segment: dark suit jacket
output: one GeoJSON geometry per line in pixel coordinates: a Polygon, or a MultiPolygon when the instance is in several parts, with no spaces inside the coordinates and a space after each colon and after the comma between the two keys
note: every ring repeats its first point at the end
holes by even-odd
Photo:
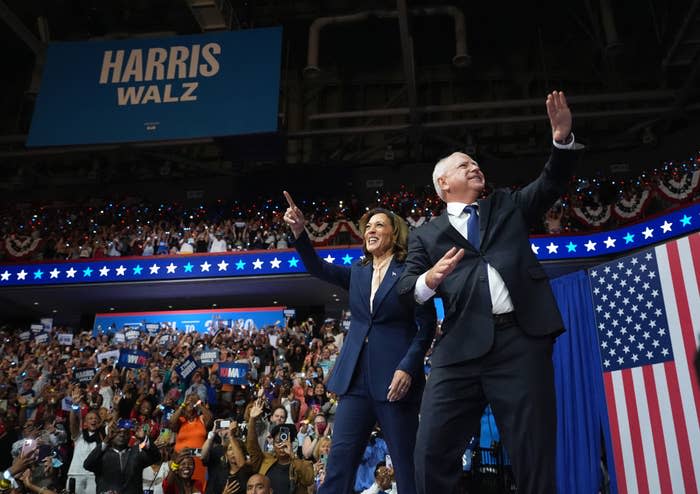
{"type": "Polygon", "coordinates": [[[518,324],[525,333],[537,336],[558,334],[563,331],[563,323],[545,272],[532,251],[528,238],[529,226],[541,220],[544,213],[564,191],[577,155],[575,151],[554,149],[540,176],[534,181],[518,191],[498,190],[479,202],[480,233],[481,243],[479,252],[450,224],[446,210],[441,216],[412,232],[409,241],[409,253],[399,287],[401,294],[412,297],[417,278],[429,269],[453,246],[465,249],[465,256],[438,288],[436,295],[442,298],[445,309],[441,338],[433,352],[431,361],[433,366],[446,366],[481,356],[491,349],[494,338],[492,308],[487,275],[487,263],[496,269],[502,277],[512,299],[518,324]]]}
{"type": "Polygon", "coordinates": [[[121,494],[143,494],[142,474],[145,468],[160,461],[161,457],[158,448],[149,441],[149,446],[141,450],[137,444],[127,450],[124,470],[122,471],[120,465],[119,454],[110,447],[103,450],[101,444],[97,445],[84,461],[84,468],[95,474],[96,485],[98,494],[108,491],[115,491],[121,494]]]}
{"type": "Polygon", "coordinates": [[[433,339],[436,324],[434,304],[417,305],[410,299],[400,297],[396,285],[404,269],[404,264],[393,259],[374,298],[372,312],[369,305],[373,269],[371,263],[363,265],[359,260],[347,267],[329,264],[317,256],[305,231],[294,244],[308,272],[323,280],[349,290],[349,302],[351,313],[351,324],[340,353],[327,384],[329,389],[340,396],[348,391],[362,349],[366,343],[369,354],[369,364],[371,375],[367,376],[370,397],[378,401],[385,401],[394,372],[398,369],[404,370],[412,376],[412,385],[404,400],[418,401],[421,397],[425,382],[424,375],[424,356],[433,339]]]}

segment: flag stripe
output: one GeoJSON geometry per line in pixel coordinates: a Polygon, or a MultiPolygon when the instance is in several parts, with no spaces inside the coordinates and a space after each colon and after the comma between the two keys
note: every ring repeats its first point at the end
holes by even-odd
{"type": "Polygon", "coordinates": [[[639,424],[640,439],[642,448],[634,451],[638,454],[643,453],[648,492],[655,493],[660,492],[659,469],[657,463],[657,452],[655,448],[653,430],[651,425],[650,410],[650,403],[648,402],[643,369],[649,366],[631,368],[631,375],[633,386],[634,398],[636,405],[639,424]]]}
{"type": "MultiPolygon", "coordinates": [[[[650,456],[655,456],[655,460],[657,465],[659,485],[655,489],[652,485],[652,492],[673,492],[669,470],[669,464],[667,450],[665,442],[661,416],[661,412],[658,399],[658,394],[654,377],[654,368],[660,365],[656,364],[653,366],[644,366],[641,368],[644,382],[642,388],[646,388],[644,392],[648,405],[651,434],[644,436],[653,438],[653,449],[650,456]]],[[[651,441],[645,441],[646,444],[651,441]]]]}
{"type": "Polygon", "coordinates": [[[618,489],[619,494],[628,494],[627,485],[623,459],[622,458],[622,448],[618,418],[618,414],[612,373],[603,373],[610,426],[613,452],[614,462],[616,466],[618,489]]]}
{"type": "Polygon", "coordinates": [[[638,490],[637,483],[637,477],[635,469],[635,463],[631,444],[632,444],[625,394],[624,382],[621,371],[617,371],[612,373],[614,393],[616,397],[616,409],[622,458],[622,466],[625,472],[625,477],[627,480],[627,488],[631,494],[637,494],[638,490]]]}
{"type": "Polygon", "coordinates": [[[624,387],[624,394],[627,411],[627,421],[629,425],[629,430],[631,445],[631,454],[636,472],[638,488],[635,492],[642,494],[649,494],[649,486],[647,476],[646,458],[643,452],[643,448],[639,416],[639,410],[637,404],[637,398],[635,394],[635,387],[632,378],[632,373],[631,369],[620,370],[624,387]]]}
{"type": "Polygon", "coordinates": [[[667,372],[673,371],[673,362],[660,363],[653,366],[656,388],[658,395],[660,412],[663,431],[663,437],[667,454],[670,475],[673,488],[670,492],[677,493],[681,493],[685,492],[681,462],[678,444],[676,437],[676,432],[673,413],[671,406],[670,396],[666,376],[667,372]]]}
{"type": "Polygon", "coordinates": [[[689,460],[691,452],[686,423],[683,419],[683,411],[681,399],[681,393],[677,377],[675,365],[672,367],[666,367],[666,377],[669,387],[669,396],[674,420],[675,430],[681,464],[681,468],[686,492],[694,492],[695,479],[695,475],[689,460]]]}
{"type": "MultiPolygon", "coordinates": [[[[692,259],[692,269],[689,264],[683,266],[684,278],[686,280],[685,287],[688,300],[688,305],[691,309],[690,314],[695,340],[695,347],[700,346],[700,286],[698,282],[700,279],[700,235],[696,234],[687,238],[687,242],[685,241],[679,243],[679,251],[682,259],[692,259]]],[[[695,377],[693,371],[690,376],[695,377]]],[[[696,385],[700,384],[695,380],[696,385]]]]}
{"type": "MultiPolygon", "coordinates": [[[[695,283],[689,283],[689,296],[690,306],[696,308],[696,310],[692,312],[694,328],[700,328],[700,314],[697,309],[700,307],[699,283],[700,279],[700,234],[694,234],[688,237],[690,250],[691,252],[690,257],[693,261],[693,274],[695,283]]],[[[696,331],[696,347],[700,345],[700,331],[696,331]]]]}
{"type": "MultiPolygon", "coordinates": [[[[683,424],[689,444],[700,445],[700,417],[698,413],[698,389],[691,380],[691,367],[694,355],[694,345],[695,341],[683,279],[683,275],[677,242],[668,242],[665,249],[668,254],[668,260],[661,254],[658,261],[668,261],[668,269],[659,269],[664,296],[664,302],[668,308],[671,304],[679,308],[676,314],[669,311],[668,316],[669,327],[675,359],[675,368],[680,404],[683,410],[674,410],[677,426],[683,424]],[[674,331],[670,328],[679,328],[674,331]]],[[[684,456],[686,463],[683,469],[685,474],[691,482],[692,488],[686,483],[687,492],[697,492],[699,487],[697,482],[700,478],[700,451],[696,448],[689,448],[688,454],[684,456]]],[[[693,264],[692,259],[684,259],[687,267],[693,264]]],[[[664,247],[657,247],[657,254],[664,247]]]]}

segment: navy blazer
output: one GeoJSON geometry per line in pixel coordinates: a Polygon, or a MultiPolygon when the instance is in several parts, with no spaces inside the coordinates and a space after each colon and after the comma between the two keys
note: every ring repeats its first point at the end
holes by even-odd
{"type": "Polygon", "coordinates": [[[338,358],[327,382],[328,389],[341,396],[348,391],[364,346],[369,354],[369,374],[365,377],[369,385],[368,393],[375,401],[387,401],[388,388],[397,369],[401,369],[412,376],[412,385],[403,400],[420,401],[425,383],[424,356],[433,339],[436,325],[436,312],[433,304],[419,305],[398,295],[397,284],[405,265],[393,258],[375,295],[371,312],[369,303],[373,268],[371,263],[363,264],[358,260],[349,267],[330,264],[318,257],[307,235],[304,231],[294,244],[308,272],[325,281],[349,290],[349,306],[351,313],[351,324],[338,358]]]}
{"type": "Polygon", "coordinates": [[[465,254],[454,270],[438,287],[436,295],[443,299],[445,315],[442,325],[442,335],[432,354],[431,363],[435,367],[450,365],[481,356],[488,352],[493,344],[494,327],[487,272],[487,263],[496,269],[503,279],[513,302],[517,322],[524,332],[532,336],[557,335],[563,331],[563,323],[546,273],[531,249],[528,235],[529,226],[537,222],[562,193],[572,172],[578,152],[554,148],[550,157],[539,177],[519,191],[497,190],[487,198],[479,201],[480,250],[475,249],[449,222],[447,212],[412,232],[409,241],[409,253],[406,263],[407,267],[399,284],[401,294],[413,298],[414,288],[417,278],[429,269],[452,247],[465,248],[465,254]]]}

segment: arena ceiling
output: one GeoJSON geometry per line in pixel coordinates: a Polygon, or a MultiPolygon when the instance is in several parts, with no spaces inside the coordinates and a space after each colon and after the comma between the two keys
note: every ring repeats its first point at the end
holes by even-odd
{"type": "Polygon", "coordinates": [[[5,49],[0,77],[0,163],[13,189],[50,187],[57,181],[78,182],[97,175],[104,184],[141,176],[143,180],[251,174],[276,167],[293,172],[295,166],[346,167],[431,162],[454,149],[465,149],[492,160],[543,154],[548,146],[542,100],[549,89],[564,88],[571,97],[577,131],[592,151],[620,151],[661,146],[676,134],[699,125],[700,1],[577,0],[573,2],[472,2],[320,0],[293,1],[281,0],[0,0],[0,41],[5,49]],[[284,31],[278,135],[268,139],[221,139],[171,143],[28,150],[23,147],[37,90],[43,52],[46,42],[195,33],[219,29],[244,29],[282,25],[284,31]],[[312,26],[319,26],[317,46],[309,43],[312,26]]]}

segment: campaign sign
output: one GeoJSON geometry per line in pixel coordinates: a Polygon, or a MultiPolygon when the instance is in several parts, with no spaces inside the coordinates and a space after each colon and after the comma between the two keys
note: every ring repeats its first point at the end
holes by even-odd
{"type": "Polygon", "coordinates": [[[128,330],[125,334],[125,336],[126,340],[130,342],[136,340],[140,339],[140,331],[136,330],[131,329],[133,330],[128,330]]]}
{"type": "Polygon", "coordinates": [[[249,364],[236,363],[220,362],[218,369],[218,376],[220,381],[225,384],[238,385],[247,385],[248,381],[246,376],[249,371],[249,364]]]}
{"type": "Polygon", "coordinates": [[[113,359],[115,362],[119,360],[120,355],[120,351],[118,350],[111,350],[113,351],[104,352],[97,354],[97,361],[98,363],[102,363],[104,361],[109,361],[109,359],[113,359]]]}
{"type": "Polygon", "coordinates": [[[92,381],[96,374],[96,370],[93,368],[79,368],[74,371],[73,378],[76,381],[82,383],[88,383],[92,381]]]}
{"type": "Polygon", "coordinates": [[[116,344],[126,343],[124,342],[126,341],[125,334],[121,332],[118,332],[114,334],[113,342],[116,344]]]}
{"type": "Polygon", "coordinates": [[[41,324],[31,324],[30,326],[30,330],[35,334],[41,333],[45,331],[44,326],[41,324]]]}
{"type": "Polygon", "coordinates": [[[201,364],[206,365],[210,365],[219,360],[219,350],[207,350],[202,352],[200,356],[200,360],[201,364]]]}
{"type": "Polygon", "coordinates": [[[69,333],[61,333],[57,335],[59,345],[63,345],[68,346],[72,345],[73,339],[73,335],[69,333]]]}
{"type": "Polygon", "coordinates": [[[118,367],[137,368],[141,368],[145,366],[150,359],[150,354],[146,352],[138,350],[131,350],[121,349],[119,354],[118,367]]]}
{"type": "Polygon", "coordinates": [[[34,339],[35,343],[39,344],[43,343],[47,343],[49,339],[49,334],[47,333],[40,333],[35,335],[34,339]]]}
{"type": "Polygon", "coordinates": [[[30,340],[31,336],[31,335],[30,331],[25,331],[18,334],[20,341],[26,341],[30,340]]]}
{"type": "Polygon", "coordinates": [[[190,379],[192,375],[198,367],[198,364],[192,356],[189,356],[182,364],[178,365],[175,369],[177,373],[184,382],[190,379]]]}
{"type": "Polygon", "coordinates": [[[282,35],[282,29],[272,28],[229,31],[163,38],[50,43],[27,143],[28,147],[181,139],[267,133],[276,132],[277,124],[282,35]]]}
{"type": "Polygon", "coordinates": [[[146,330],[150,336],[154,336],[157,335],[160,330],[160,324],[154,323],[149,323],[145,325],[146,330]]]}

